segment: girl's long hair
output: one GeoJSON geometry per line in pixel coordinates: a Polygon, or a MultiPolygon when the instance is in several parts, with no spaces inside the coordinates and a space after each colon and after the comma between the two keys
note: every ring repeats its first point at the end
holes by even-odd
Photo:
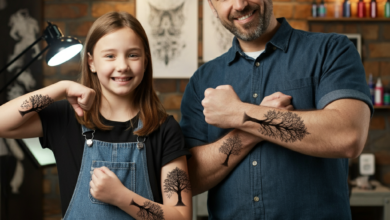
{"type": "Polygon", "coordinates": [[[76,113],[76,117],[79,123],[82,124],[91,129],[97,128],[103,130],[109,130],[113,127],[102,124],[99,115],[99,108],[102,102],[102,91],[100,83],[96,73],[91,73],[88,62],[88,53],[93,54],[93,49],[100,38],[107,34],[125,27],[129,27],[139,36],[143,43],[144,50],[147,61],[146,69],[142,81],[134,91],[133,103],[135,107],[139,107],[139,118],[143,123],[143,127],[135,132],[133,133],[140,136],[146,136],[155,130],[166,120],[167,116],[166,112],[155,92],[153,84],[153,73],[151,55],[148,39],[146,34],[142,26],[138,20],[131,15],[125,12],[110,12],[97,19],[93,24],[88,33],[82,55],[82,72],[80,80],[79,80],[82,85],[94,89],[96,93],[96,99],[90,111],[85,111],[83,117],[79,117],[76,113]]]}

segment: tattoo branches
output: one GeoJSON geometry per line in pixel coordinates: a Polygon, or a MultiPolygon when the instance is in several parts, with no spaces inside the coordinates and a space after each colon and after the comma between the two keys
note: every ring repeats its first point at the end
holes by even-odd
{"type": "Polygon", "coordinates": [[[24,111],[20,111],[19,109],[20,114],[23,116],[28,113],[33,111],[38,112],[42,110],[54,102],[55,101],[48,96],[49,95],[44,96],[40,95],[34,95],[30,97],[29,100],[25,100],[22,104],[21,107],[24,111]]]}
{"type": "Polygon", "coordinates": [[[144,220],[165,220],[163,211],[160,206],[149,201],[145,201],[143,206],[137,204],[133,199],[130,204],[131,205],[133,205],[139,208],[139,213],[138,211],[137,216],[144,220]]]}
{"type": "Polygon", "coordinates": [[[175,169],[168,173],[167,177],[164,181],[164,192],[167,193],[168,198],[170,198],[174,192],[178,195],[178,201],[176,205],[177,206],[184,206],[186,205],[182,202],[182,198],[181,193],[182,191],[186,192],[192,189],[191,188],[191,187],[189,178],[186,172],[176,167],[175,169]]]}
{"type": "Polygon", "coordinates": [[[250,121],[254,122],[259,124],[260,126],[259,132],[264,135],[268,136],[272,138],[279,139],[284,142],[288,143],[289,142],[294,142],[298,140],[302,140],[307,134],[311,134],[307,130],[307,129],[303,121],[300,116],[295,113],[291,112],[283,112],[271,110],[264,115],[265,119],[261,120],[251,117],[244,113],[244,117],[243,122],[250,121]]]}
{"type": "Polygon", "coordinates": [[[238,135],[235,135],[235,136],[228,138],[222,145],[219,149],[219,152],[227,155],[226,159],[222,165],[227,166],[228,166],[228,161],[230,156],[233,155],[238,155],[240,152],[242,148],[242,144],[241,140],[238,135]]]}

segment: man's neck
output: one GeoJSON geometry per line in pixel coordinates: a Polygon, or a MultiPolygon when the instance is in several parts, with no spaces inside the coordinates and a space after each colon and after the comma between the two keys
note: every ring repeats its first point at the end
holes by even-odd
{"type": "Polygon", "coordinates": [[[265,50],[265,46],[267,42],[269,42],[276,32],[280,26],[281,24],[277,22],[276,18],[272,18],[268,27],[266,31],[258,38],[254,40],[250,41],[244,41],[240,39],[237,38],[239,42],[240,46],[244,53],[245,52],[253,52],[265,50]]]}

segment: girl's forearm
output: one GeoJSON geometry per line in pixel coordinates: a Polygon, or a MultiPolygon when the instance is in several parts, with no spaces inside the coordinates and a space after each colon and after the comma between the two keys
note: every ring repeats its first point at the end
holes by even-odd
{"type": "Polygon", "coordinates": [[[24,95],[14,99],[0,106],[0,137],[13,138],[17,137],[10,137],[16,134],[12,132],[25,124],[32,117],[36,117],[36,113],[40,111],[48,106],[55,101],[60,100],[64,98],[66,89],[69,85],[70,81],[62,81],[52,85],[30,93],[24,95]]]}
{"type": "Polygon", "coordinates": [[[184,220],[192,218],[192,204],[185,204],[185,206],[170,206],[154,202],[143,197],[124,187],[122,195],[117,198],[114,205],[118,206],[118,207],[138,220],[152,219],[156,219],[160,220],[165,219],[180,219],[184,220]]]}

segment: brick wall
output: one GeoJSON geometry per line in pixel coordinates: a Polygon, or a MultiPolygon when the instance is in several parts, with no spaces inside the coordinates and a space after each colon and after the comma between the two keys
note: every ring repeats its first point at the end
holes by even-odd
{"type": "MultiPolygon", "coordinates": [[[[386,86],[390,81],[390,25],[386,22],[310,22],[306,19],[311,16],[311,0],[274,0],[274,13],[276,17],[285,17],[294,28],[319,32],[357,33],[361,33],[363,37],[363,61],[366,72],[373,73],[375,77],[382,77],[386,86]]],[[[135,15],[135,0],[44,0],[44,21],[50,21],[58,25],[65,35],[77,37],[83,42],[88,31],[94,20],[105,13],[111,11],[126,11],[135,15]]],[[[378,164],[377,178],[390,186],[390,150],[389,117],[390,110],[376,110],[370,126],[371,131],[364,151],[375,153],[378,164]]],[[[155,79],[155,86],[161,100],[168,112],[179,121],[181,117],[180,112],[181,97],[189,80],[183,79],[155,79]]],[[[56,168],[51,167],[45,170],[44,184],[45,200],[45,220],[60,219],[60,214],[57,172],[56,168]]],[[[44,63],[44,86],[50,85],[60,80],[77,80],[80,70],[80,59],[77,57],[64,64],[57,67],[49,67],[44,63]]],[[[199,40],[198,45],[199,65],[202,64],[202,0],[199,0],[199,40]]],[[[332,17],[334,13],[335,0],[325,0],[326,6],[328,12],[327,17],[332,17]]],[[[378,15],[382,17],[385,0],[377,0],[379,6],[378,15]]],[[[358,0],[352,0],[352,14],[356,14],[356,7],[358,0]]],[[[367,3],[371,0],[363,0],[367,3]]]]}

